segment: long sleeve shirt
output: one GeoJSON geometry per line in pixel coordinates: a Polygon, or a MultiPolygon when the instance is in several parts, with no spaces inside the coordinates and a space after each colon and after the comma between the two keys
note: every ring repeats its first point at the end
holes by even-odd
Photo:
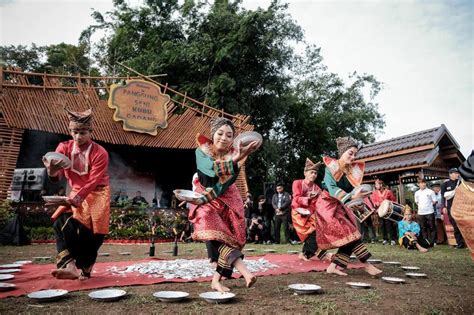
{"type": "Polygon", "coordinates": [[[405,234],[407,232],[412,232],[419,236],[420,232],[420,228],[419,224],[414,221],[409,222],[404,220],[402,220],[398,222],[399,238],[402,238],[405,234]]]}

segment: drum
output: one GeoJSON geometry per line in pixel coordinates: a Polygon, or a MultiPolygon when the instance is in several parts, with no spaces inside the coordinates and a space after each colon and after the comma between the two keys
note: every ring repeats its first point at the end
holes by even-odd
{"type": "Polygon", "coordinates": [[[402,220],[404,215],[404,207],[403,205],[387,200],[383,200],[378,209],[378,214],[380,218],[386,219],[390,220],[394,222],[398,222],[402,220]]]}
{"type": "Polygon", "coordinates": [[[351,201],[350,202],[346,204],[346,207],[352,210],[354,214],[358,221],[362,223],[364,221],[368,218],[374,213],[375,209],[372,204],[372,203],[369,198],[364,198],[366,199],[358,199],[351,201]]]}

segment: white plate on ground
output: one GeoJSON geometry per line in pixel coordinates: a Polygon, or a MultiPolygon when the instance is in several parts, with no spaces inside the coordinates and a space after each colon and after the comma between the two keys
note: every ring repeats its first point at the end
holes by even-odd
{"type": "Polygon", "coordinates": [[[233,144],[233,146],[237,151],[238,147],[240,141],[244,146],[249,144],[254,141],[258,142],[258,146],[256,147],[260,147],[263,142],[263,138],[258,132],[252,131],[248,131],[240,134],[234,139],[233,144]]]}
{"type": "Polygon", "coordinates": [[[16,285],[15,284],[7,283],[0,283],[0,291],[7,291],[12,290],[16,288],[16,285]]]}
{"type": "Polygon", "coordinates": [[[264,249],[263,251],[267,253],[274,253],[277,252],[273,249],[264,249]]]}
{"type": "Polygon", "coordinates": [[[169,254],[172,254],[173,252],[173,250],[166,250],[161,253],[169,254]]]}
{"type": "Polygon", "coordinates": [[[302,208],[296,208],[295,211],[302,215],[310,215],[311,213],[308,209],[302,208]]]}
{"type": "Polygon", "coordinates": [[[44,155],[44,157],[49,161],[53,160],[64,161],[66,164],[66,169],[71,167],[72,163],[70,159],[66,156],[60,153],[54,152],[49,152],[44,155]]]}
{"type": "Polygon", "coordinates": [[[199,296],[204,299],[208,302],[213,303],[224,303],[229,301],[236,296],[234,295],[236,294],[229,292],[204,292],[206,293],[201,293],[199,296]]]}
{"type": "Polygon", "coordinates": [[[0,274],[6,274],[19,272],[22,270],[20,269],[0,269],[0,274]]]}
{"type": "Polygon", "coordinates": [[[121,255],[131,255],[131,252],[120,252],[122,253],[118,253],[121,255]]]}
{"type": "Polygon", "coordinates": [[[368,259],[367,262],[373,264],[378,264],[382,263],[382,260],[378,259],[368,259]]]}
{"type": "Polygon", "coordinates": [[[123,290],[115,289],[106,289],[102,290],[98,290],[90,292],[88,295],[90,298],[98,301],[102,301],[106,302],[119,300],[121,298],[127,294],[127,292],[123,290]]]}
{"type": "Polygon", "coordinates": [[[177,198],[178,199],[182,201],[193,202],[202,197],[203,197],[203,195],[199,193],[189,190],[179,189],[175,189],[177,190],[173,190],[173,192],[177,198]]]}
{"type": "Polygon", "coordinates": [[[24,265],[20,264],[17,264],[13,263],[14,264],[6,264],[0,265],[0,269],[5,269],[20,268],[24,265]]]}
{"type": "Polygon", "coordinates": [[[346,284],[353,288],[364,289],[366,289],[371,288],[371,284],[367,283],[359,282],[346,282],[346,284]]]}
{"type": "Polygon", "coordinates": [[[67,196],[42,196],[43,200],[46,202],[57,202],[65,200],[69,199],[68,198],[67,196]]]}
{"type": "Polygon", "coordinates": [[[398,266],[402,264],[400,262],[392,261],[383,261],[383,264],[387,265],[391,265],[398,266]]]}
{"type": "Polygon", "coordinates": [[[401,266],[402,269],[406,271],[409,271],[420,270],[420,267],[412,266],[401,266]]]}
{"type": "Polygon", "coordinates": [[[311,294],[316,293],[321,290],[321,287],[319,285],[309,284],[292,284],[288,286],[288,287],[296,292],[296,293],[301,294],[311,294]]]}
{"type": "Polygon", "coordinates": [[[253,248],[244,248],[243,251],[248,252],[253,252],[256,250],[253,248]]]}
{"type": "Polygon", "coordinates": [[[0,281],[5,281],[10,280],[15,278],[15,276],[10,274],[0,274],[0,281]]]}
{"type": "Polygon", "coordinates": [[[30,298],[35,300],[39,302],[43,302],[52,301],[58,300],[64,297],[68,292],[67,290],[57,289],[52,289],[48,290],[44,290],[33,292],[27,295],[30,298]]]}
{"type": "Polygon", "coordinates": [[[31,260],[18,260],[20,261],[15,261],[14,264],[21,264],[21,265],[33,263],[32,262],[31,260]]]}
{"type": "Polygon", "coordinates": [[[153,296],[157,298],[161,301],[164,302],[176,302],[181,301],[185,299],[189,296],[189,293],[181,291],[158,291],[153,294],[153,296]]]}
{"type": "Polygon", "coordinates": [[[110,256],[110,253],[106,253],[105,252],[101,253],[98,253],[98,257],[99,256],[103,257],[110,256]]]}
{"type": "Polygon", "coordinates": [[[423,273],[412,273],[409,272],[405,273],[406,276],[412,278],[427,278],[427,274],[423,273]]]}
{"type": "Polygon", "coordinates": [[[50,260],[53,258],[50,256],[39,256],[37,257],[33,257],[34,260],[41,260],[39,261],[44,260],[50,260]]]}
{"type": "Polygon", "coordinates": [[[287,253],[292,254],[297,254],[300,252],[298,251],[292,250],[288,250],[287,253]]]}
{"type": "Polygon", "coordinates": [[[405,280],[401,278],[395,277],[382,277],[381,279],[386,282],[389,283],[397,284],[404,283],[405,283],[405,280]]]}

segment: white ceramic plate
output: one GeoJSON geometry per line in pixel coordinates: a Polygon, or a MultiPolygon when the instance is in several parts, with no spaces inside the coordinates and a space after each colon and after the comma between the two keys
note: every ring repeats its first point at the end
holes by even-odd
{"type": "Polygon", "coordinates": [[[321,290],[321,287],[317,285],[311,284],[292,284],[288,286],[288,287],[293,290],[297,293],[302,294],[312,294],[317,292],[321,290]]]}
{"type": "Polygon", "coordinates": [[[236,296],[234,295],[236,294],[229,292],[204,292],[206,293],[201,293],[199,296],[204,299],[208,302],[213,303],[224,303],[229,301],[236,296]]]}
{"type": "Polygon", "coordinates": [[[12,290],[16,288],[16,285],[15,284],[7,283],[0,283],[0,291],[7,291],[12,290]]]}
{"type": "Polygon", "coordinates": [[[244,248],[243,251],[248,252],[253,252],[256,250],[253,248],[244,248]]]}
{"type": "Polygon", "coordinates": [[[118,253],[121,255],[131,255],[131,252],[120,252],[122,253],[118,253]]]}
{"type": "Polygon", "coordinates": [[[389,265],[393,265],[397,266],[402,264],[400,262],[392,261],[383,261],[383,264],[389,265]]]}
{"type": "Polygon", "coordinates": [[[46,202],[56,202],[66,200],[69,198],[66,196],[42,196],[43,200],[46,202]]]}
{"type": "Polygon", "coordinates": [[[189,296],[189,293],[181,291],[158,291],[153,294],[153,296],[164,302],[174,302],[181,301],[185,299],[189,296]]]}
{"type": "Polygon", "coordinates": [[[292,250],[288,250],[287,253],[292,254],[297,254],[300,252],[298,251],[292,250]]]}
{"type": "Polygon", "coordinates": [[[67,290],[57,289],[52,289],[48,290],[44,290],[33,292],[27,295],[30,298],[41,302],[50,301],[54,301],[63,298],[68,292],[67,290]]]}
{"type": "Polygon", "coordinates": [[[10,274],[0,274],[0,281],[5,281],[10,280],[15,278],[15,276],[10,274]]]}
{"type": "Polygon", "coordinates": [[[88,296],[93,299],[95,300],[102,301],[106,302],[119,300],[121,298],[127,294],[127,292],[123,290],[115,289],[106,289],[102,290],[97,290],[89,293],[88,296]]]}
{"type": "Polygon", "coordinates": [[[295,211],[302,215],[310,215],[311,212],[307,209],[301,208],[296,208],[295,211]]]}
{"type": "Polygon", "coordinates": [[[20,264],[15,264],[16,263],[12,264],[6,264],[0,265],[0,269],[7,269],[16,268],[20,268],[24,265],[20,264]]]}
{"type": "Polygon", "coordinates": [[[173,191],[173,192],[178,199],[182,201],[192,202],[204,196],[202,194],[189,190],[177,189],[173,191]]]}
{"type": "Polygon", "coordinates": [[[249,132],[244,132],[240,134],[234,139],[233,144],[234,147],[237,151],[238,147],[240,141],[244,146],[254,141],[258,141],[258,147],[260,147],[263,142],[263,138],[258,132],[252,131],[247,131],[249,132]]]}
{"type": "Polygon", "coordinates": [[[381,279],[386,282],[388,283],[392,283],[396,284],[405,283],[405,280],[401,278],[395,277],[382,277],[381,279]]]}
{"type": "Polygon", "coordinates": [[[110,253],[102,252],[104,253],[98,253],[98,256],[107,257],[105,256],[110,256],[110,253]]]}
{"type": "Polygon", "coordinates": [[[40,256],[38,257],[33,257],[34,260],[50,260],[53,258],[49,256],[40,256]]]}
{"type": "Polygon", "coordinates": [[[367,262],[373,264],[378,264],[382,263],[382,260],[378,259],[368,259],[367,262]]]}
{"type": "Polygon", "coordinates": [[[368,184],[363,184],[358,186],[354,189],[357,190],[361,190],[363,193],[372,192],[373,190],[372,186],[368,184]]]}
{"type": "Polygon", "coordinates": [[[420,267],[412,266],[401,266],[402,269],[406,271],[420,270],[420,267]]]}
{"type": "Polygon", "coordinates": [[[32,262],[31,260],[18,260],[20,261],[15,261],[14,264],[21,264],[21,265],[33,263],[32,262]]]}
{"type": "Polygon", "coordinates": [[[273,249],[265,249],[262,251],[269,253],[274,253],[277,252],[273,249]]]}
{"type": "Polygon", "coordinates": [[[53,160],[61,160],[65,162],[66,164],[66,169],[71,167],[72,163],[70,159],[66,156],[60,153],[54,152],[47,152],[44,157],[49,161],[53,160]]]}
{"type": "Polygon", "coordinates": [[[6,274],[19,272],[22,270],[20,269],[0,269],[0,274],[6,274]]]}
{"type": "Polygon", "coordinates": [[[406,276],[412,278],[427,278],[427,274],[423,273],[412,273],[409,272],[405,273],[406,276]]]}
{"type": "Polygon", "coordinates": [[[346,284],[353,288],[362,288],[367,289],[371,287],[371,284],[367,283],[359,282],[347,282],[346,284]]]}

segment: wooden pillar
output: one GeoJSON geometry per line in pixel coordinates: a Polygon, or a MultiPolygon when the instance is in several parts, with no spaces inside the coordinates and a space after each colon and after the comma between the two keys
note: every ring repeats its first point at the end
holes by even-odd
{"type": "Polygon", "coordinates": [[[398,201],[402,204],[405,204],[406,200],[405,197],[404,186],[402,181],[402,177],[403,176],[399,175],[399,194],[400,200],[398,201]]]}

